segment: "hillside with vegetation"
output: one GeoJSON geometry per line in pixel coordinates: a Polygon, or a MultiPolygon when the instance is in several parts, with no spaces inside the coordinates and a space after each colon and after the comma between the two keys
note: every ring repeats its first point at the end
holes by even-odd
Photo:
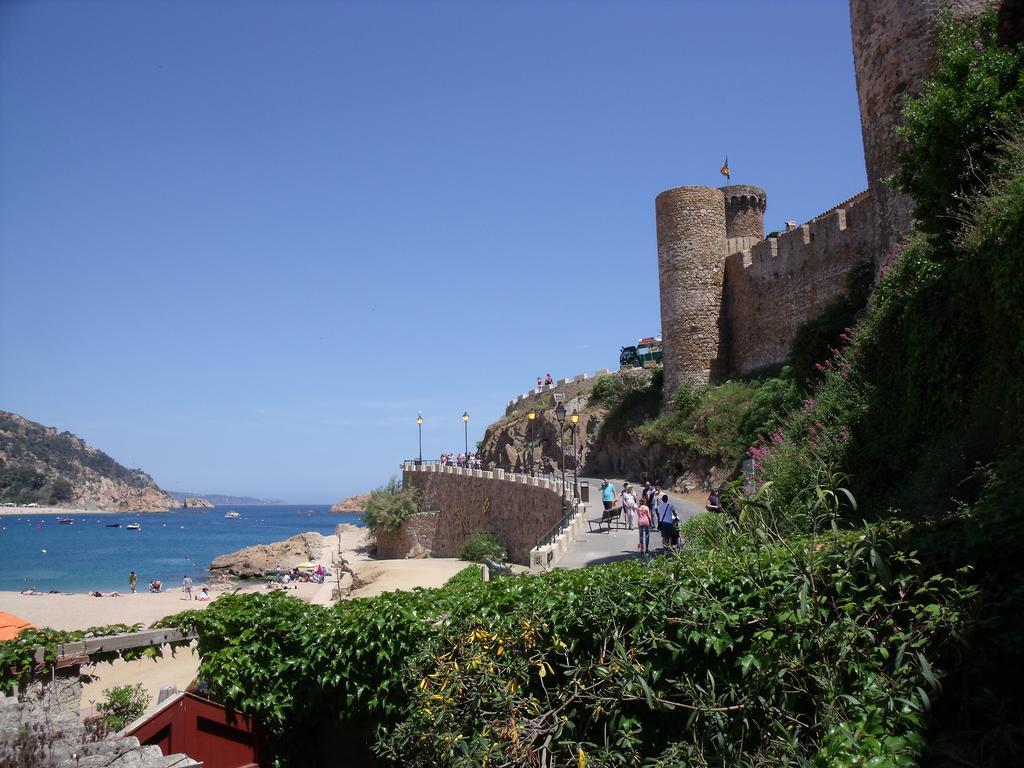
{"type": "MultiPolygon", "coordinates": [[[[887,265],[863,311],[819,362],[802,398],[793,374],[675,394],[676,414],[635,421],[692,448],[736,456],[746,429],[764,433],[749,449],[759,465],[758,489],[749,495],[735,482],[723,494],[723,514],[704,514],[685,524],[682,552],[583,569],[483,582],[469,569],[441,589],[391,593],[321,608],[276,593],[223,597],[206,610],[182,613],[166,623],[197,630],[202,675],[213,697],[258,718],[277,766],[328,764],[339,730],[365,754],[348,754],[349,765],[372,757],[382,765],[610,768],[614,766],[998,767],[1024,764],[1024,700],[1014,671],[1022,667],[1024,500],[1024,270],[1024,46],[999,46],[994,13],[974,23],[948,26],[942,31],[939,69],[920,97],[906,107],[906,151],[898,184],[919,201],[917,231],[887,265]],[[775,407],[796,397],[796,405],[783,417],[775,407]],[[718,426],[723,401],[734,416],[718,426]]],[[[619,406],[644,407],[642,387],[621,396],[619,406]]]]}
{"type": "Polygon", "coordinates": [[[178,502],[162,491],[148,474],[141,470],[126,468],[104,453],[69,432],[60,432],[12,413],[0,411],[0,501],[7,503],[48,505],[84,509],[98,509],[118,511],[161,511],[180,506],[178,502]]]}

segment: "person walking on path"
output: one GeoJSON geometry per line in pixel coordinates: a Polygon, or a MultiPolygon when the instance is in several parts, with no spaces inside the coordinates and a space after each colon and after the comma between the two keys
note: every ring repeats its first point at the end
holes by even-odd
{"type": "Polygon", "coordinates": [[[129,584],[131,593],[135,594],[137,590],[137,586],[138,578],[136,572],[132,570],[129,577],[129,584]]]}
{"type": "Polygon", "coordinates": [[[183,590],[186,595],[186,599],[192,600],[192,590],[193,582],[191,578],[187,575],[183,576],[183,590]]]}
{"type": "Polygon", "coordinates": [[[631,530],[636,526],[637,504],[637,500],[630,483],[626,482],[623,487],[621,495],[621,504],[626,520],[628,529],[631,530]]]}
{"type": "Polygon", "coordinates": [[[637,510],[637,518],[639,533],[639,548],[642,553],[648,553],[650,550],[650,533],[652,521],[651,512],[646,503],[641,503],[637,510]]]}
{"type": "Polygon", "coordinates": [[[614,485],[604,478],[601,485],[602,497],[603,506],[605,510],[609,510],[613,508],[616,493],[614,485]]]}
{"type": "Polygon", "coordinates": [[[644,490],[641,493],[641,499],[642,503],[647,505],[652,512],[655,508],[657,501],[657,496],[654,488],[651,484],[649,480],[645,480],[644,490]]]}
{"type": "Polygon", "coordinates": [[[658,526],[662,536],[662,545],[666,550],[670,546],[673,538],[674,524],[674,519],[676,519],[676,514],[674,506],[669,502],[669,498],[667,494],[663,494],[660,502],[657,507],[657,515],[658,526]]]}

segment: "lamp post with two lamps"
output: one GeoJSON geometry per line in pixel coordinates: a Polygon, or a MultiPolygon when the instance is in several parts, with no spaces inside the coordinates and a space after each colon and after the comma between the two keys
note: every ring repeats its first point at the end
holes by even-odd
{"type": "Polygon", "coordinates": [[[574,471],[574,481],[573,488],[574,498],[579,498],[578,478],[579,462],[579,456],[577,448],[577,434],[579,418],[579,413],[575,412],[571,415],[572,429],[572,445],[574,461],[573,467],[574,471]]]}
{"type": "Polygon", "coordinates": [[[422,429],[423,421],[422,414],[419,412],[416,421],[418,426],[419,440],[419,457],[417,465],[422,465],[422,429]]]}
{"type": "Polygon", "coordinates": [[[558,425],[558,431],[559,441],[561,448],[561,467],[562,497],[563,517],[565,516],[566,508],[565,468],[564,434],[563,430],[566,414],[566,410],[563,403],[559,402],[555,410],[555,414],[558,425]]]}
{"type": "Polygon", "coordinates": [[[535,410],[531,409],[528,413],[528,439],[527,444],[529,452],[529,472],[532,477],[534,473],[534,460],[535,446],[533,440],[533,425],[537,415],[535,410]]]}

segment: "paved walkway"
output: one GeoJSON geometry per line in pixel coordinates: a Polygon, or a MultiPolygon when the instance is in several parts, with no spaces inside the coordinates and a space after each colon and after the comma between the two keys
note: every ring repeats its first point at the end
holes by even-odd
{"type": "MultiPolygon", "coordinates": [[[[638,550],[639,538],[638,531],[621,528],[603,528],[601,533],[590,533],[587,525],[570,546],[557,567],[571,569],[603,564],[642,556],[638,550]]],[[[579,478],[589,483],[591,501],[584,506],[586,520],[600,518],[603,508],[600,493],[601,478],[579,478]]],[[[680,520],[686,520],[704,511],[702,506],[686,500],[676,494],[667,492],[680,520]]],[[[651,533],[651,548],[655,553],[661,548],[661,534],[655,530],[651,533]]],[[[611,478],[617,490],[621,490],[624,480],[611,478]]],[[[642,491],[643,485],[630,481],[638,492],[642,491]]]]}

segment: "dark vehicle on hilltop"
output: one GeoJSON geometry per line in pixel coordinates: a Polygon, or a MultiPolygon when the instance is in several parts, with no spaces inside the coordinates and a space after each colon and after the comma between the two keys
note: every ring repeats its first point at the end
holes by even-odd
{"type": "Polygon", "coordinates": [[[646,337],[639,340],[636,345],[622,347],[620,351],[620,370],[632,368],[650,368],[662,363],[662,339],[660,335],[655,337],[646,337]]]}

